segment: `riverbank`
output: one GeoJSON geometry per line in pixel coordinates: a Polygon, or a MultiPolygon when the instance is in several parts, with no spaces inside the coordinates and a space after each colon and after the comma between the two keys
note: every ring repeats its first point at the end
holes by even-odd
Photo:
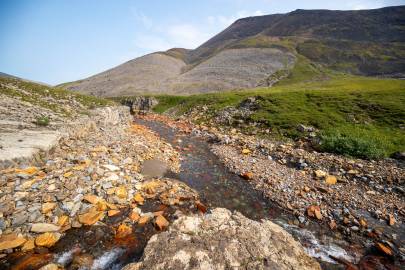
{"type": "Polygon", "coordinates": [[[9,167],[0,171],[0,269],[38,269],[49,262],[58,263],[60,267],[75,265],[79,267],[89,267],[104,259],[105,265],[99,269],[109,268],[108,263],[123,264],[139,258],[148,239],[155,233],[166,228],[173,219],[177,209],[185,212],[198,211],[194,203],[198,200],[198,194],[180,182],[164,178],[153,180],[140,174],[141,166],[145,160],[156,158],[165,162],[170,170],[175,172],[179,170],[179,154],[169,144],[161,140],[152,132],[141,126],[133,124],[128,109],[120,107],[110,107],[92,111],[87,122],[70,130],[70,135],[61,138],[45,156],[33,165],[29,165],[30,159],[20,160],[22,164],[9,167]],[[135,230],[141,231],[136,238],[130,237],[135,230]],[[109,254],[114,257],[107,258],[109,254]]]}

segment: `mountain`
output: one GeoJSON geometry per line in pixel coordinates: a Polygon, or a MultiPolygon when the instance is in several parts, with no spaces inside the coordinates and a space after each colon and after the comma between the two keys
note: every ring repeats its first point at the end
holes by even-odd
{"type": "Polygon", "coordinates": [[[238,20],[226,29],[194,50],[176,48],[163,52],[154,53],[137,58],[111,69],[83,80],[61,85],[69,89],[99,96],[120,96],[149,93],[186,94],[221,91],[233,89],[251,88],[259,86],[269,86],[289,76],[292,69],[302,69],[304,74],[313,74],[300,79],[312,80],[315,73],[323,74],[325,70],[334,70],[347,73],[370,76],[404,77],[405,73],[405,6],[398,6],[370,10],[348,11],[316,10],[298,10],[288,13],[244,18],[238,20]]]}

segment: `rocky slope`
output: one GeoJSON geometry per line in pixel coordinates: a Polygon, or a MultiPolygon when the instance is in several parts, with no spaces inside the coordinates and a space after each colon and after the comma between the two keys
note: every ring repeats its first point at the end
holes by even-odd
{"type": "Polygon", "coordinates": [[[132,60],[117,67],[68,86],[68,89],[82,92],[88,94],[99,96],[121,96],[130,95],[134,93],[162,93],[167,86],[169,80],[178,76],[186,65],[183,61],[160,53],[151,54],[132,60]]]}
{"type": "Polygon", "coordinates": [[[72,130],[72,126],[83,124],[89,118],[87,116],[92,108],[109,104],[111,102],[91,97],[83,96],[75,93],[53,88],[43,85],[26,81],[12,77],[4,77],[0,79],[0,112],[1,116],[0,123],[0,169],[9,166],[15,162],[31,161],[31,159],[40,159],[42,155],[49,151],[58,141],[62,137],[69,134],[72,130]]]}
{"type": "MultiPolygon", "coordinates": [[[[272,76],[272,84],[285,77],[279,75],[276,71],[291,70],[298,59],[308,59],[316,64],[340,71],[363,75],[393,76],[402,77],[405,71],[405,48],[404,44],[405,28],[405,6],[399,6],[372,10],[352,11],[306,10],[297,10],[289,13],[246,18],[238,20],[228,28],[194,50],[176,49],[147,55],[130,61],[119,66],[83,80],[64,84],[65,88],[100,96],[113,96],[132,95],[142,93],[173,93],[184,94],[219,91],[270,85],[263,82],[272,76]]],[[[310,65],[306,64],[305,69],[311,69],[310,65]]]]}
{"type": "Polygon", "coordinates": [[[255,87],[263,84],[264,80],[277,71],[291,67],[295,60],[295,55],[273,48],[246,48],[226,50],[190,69],[183,61],[162,53],[156,53],[132,60],[115,68],[76,83],[68,84],[66,88],[88,94],[99,96],[128,96],[138,93],[159,94],[157,93],[187,94],[248,87],[255,87]]]}

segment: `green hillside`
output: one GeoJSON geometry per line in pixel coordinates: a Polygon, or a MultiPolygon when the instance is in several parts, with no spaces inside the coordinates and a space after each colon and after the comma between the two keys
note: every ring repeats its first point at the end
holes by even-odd
{"type": "MultiPolygon", "coordinates": [[[[322,141],[320,148],[326,151],[366,158],[377,158],[390,155],[397,151],[405,151],[405,81],[393,79],[382,79],[342,75],[324,74],[313,71],[314,80],[305,82],[296,82],[304,77],[303,73],[309,73],[308,66],[297,67],[291,77],[282,84],[269,88],[261,88],[242,91],[186,96],[157,96],[160,102],[155,110],[161,113],[175,106],[179,115],[204,105],[208,106],[209,110],[204,119],[196,119],[197,122],[207,122],[221,110],[229,106],[236,106],[249,97],[256,96],[261,106],[245,121],[261,123],[263,129],[271,128],[271,136],[287,139],[296,139],[305,135],[297,130],[297,126],[301,124],[315,127],[319,130],[322,141]],[[320,79],[326,75],[328,79],[320,79]]],[[[250,127],[246,126],[246,132],[250,127]]]]}

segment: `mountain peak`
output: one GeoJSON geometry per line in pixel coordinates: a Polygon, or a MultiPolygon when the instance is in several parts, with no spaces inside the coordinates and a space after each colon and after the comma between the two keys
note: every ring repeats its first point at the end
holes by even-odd
{"type": "Polygon", "coordinates": [[[130,66],[125,64],[87,79],[69,84],[70,89],[108,96],[131,95],[138,93],[177,93],[184,94],[219,91],[270,85],[281,78],[274,80],[273,75],[293,68],[299,58],[314,64],[346,73],[374,76],[397,76],[405,73],[405,60],[401,56],[405,50],[405,5],[379,9],[355,11],[311,10],[298,9],[289,13],[240,18],[227,28],[194,50],[175,48],[159,53],[159,58],[153,54],[133,60],[130,66]]]}

